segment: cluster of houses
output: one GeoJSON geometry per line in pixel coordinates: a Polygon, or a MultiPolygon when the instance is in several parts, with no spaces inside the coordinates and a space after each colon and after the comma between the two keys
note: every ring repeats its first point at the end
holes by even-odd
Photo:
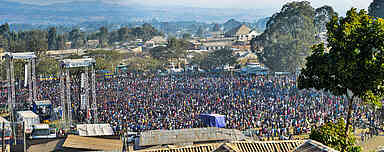
{"type": "MultiPolygon", "coordinates": [[[[250,41],[254,38],[261,34],[251,29],[244,24],[239,26],[234,28],[227,31],[223,31],[211,32],[204,38],[192,38],[188,40],[194,47],[189,48],[188,52],[203,53],[211,52],[225,48],[233,50],[234,54],[235,55],[239,56],[238,62],[243,65],[251,64],[253,65],[258,64],[257,56],[251,51],[251,46],[250,41]]],[[[119,42],[114,44],[107,48],[98,48],[99,44],[99,40],[88,40],[83,48],[77,49],[71,49],[71,42],[65,42],[66,49],[62,50],[51,50],[47,51],[47,55],[57,58],[61,58],[64,56],[68,56],[73,54],[82,55],[89,51],[102,49],[107,50],[116,51],[120,53],[128,53],[141,54],[147,50],[149,50],[152,48],[160,46],[166,46],[168,42],[167,38],[162,36],[156,36],[151,39],[146,41],[139,39],[127,42],[119,42]]],[[[171,60],[169,64],[171,68],[179,67],[180,63],[172,63],[176,60],[171,60]]],[[[178,62],[182,61],[187,62],[182,64],[188,65],[188,59],[177,59],[178,62]]],[[[0,47],[0,54],[2,53],[0,47]]],[[[188,57],[192,57],[190,54],[188,57]]]]}

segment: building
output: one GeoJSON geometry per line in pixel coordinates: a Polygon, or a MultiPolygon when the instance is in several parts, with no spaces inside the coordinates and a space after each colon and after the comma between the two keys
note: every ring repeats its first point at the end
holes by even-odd
{"type": "Polygon", "coordinates": [[[61,146],[64,148],[63,151],[122,151],[123,149],[123,143],[121,140],[117,139],[98,138],[96,137],[85,137],[73,135],[68,135],[63,145],[61,146]]]}
{"type": "Polygon", "coordinates": [[[337,151],[318,142],[311,140],[284,140],[282,141],[231,141],[219,143],[211,143],[201,144],[182,146],[169,146],[158,148],[154,148],[136,151],[138,152],[186,152],[184,151],[191,152],[337,152],[337,151]]]}
{"type": "Polygon", "coordinates": [[[244,24],[231,30],[225,33],[225,37],[232,37],[236,38],[237,41],[249,41],[256,37],[257,36],[261,34],[254,30],[252,30],[245,25],[244,24]]]}
{"type": "Polygon", "coordinates": [[[241,37],[241,38],[246,36],[247,35],[251,32],[251,29],[246,26],[247,25],[243,24],[237,27],[232,29],[225,33],[225,37],[241,37]]]}
{"type": "Polygon", "coordinates": [[[212,41],[202,42],[200,49],[203,50],[213,51],[222,49],[227,48],[231,48],[233,43],[233,41],[229,41],[223,40],[225,41],[212,41]]]}
{"type": "Polygon", "coordinates": [[[160,36],[155,36],[150,40],[146,41],[144,44],[145,47],[151,48],[155,47],[162,46],[166,45],[168,42],[164,37],[160,36]]]}
{"type": "Polygon", "coordinates": [[[72,45],[72,42],[65,42],[65,49],[70,49],[72,45]]]}
{"type": "Polygon", "coordinates": [[[135,146],[134,148],[138,150],[152,147],[157,146],[172,145],[176,146],[185,145],[190,145],[206,143],[214,143],[228,141],[233,141],[244,140],[247,138],[239,130],[233,129],[229,129],[210,127],[208,128],[193,128],[189,129],[167,130],[154,130],[141,133],[139,139],[135,141],[135,146]]]}
{"type": "Polygon", "coordinates": [[[89,48],[96,49],[99,45],[99,40],[88,40],[87,43],[87,48],[89,48]]]}

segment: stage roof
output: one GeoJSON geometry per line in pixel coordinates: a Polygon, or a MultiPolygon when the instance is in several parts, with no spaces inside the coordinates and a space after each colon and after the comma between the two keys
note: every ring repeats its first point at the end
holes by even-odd
{"type": "Polygon", "coordinates": [[[6,52],[5,51],[4,56],[9,56],[13,58],[14,59],[31,59],[36,58],[36,56],[34,52],[28,52],[18,53],[6,52]]]}
{"type": "Polygon", "coordinates": [[[96,63],[95,59],[91,58],[85,58],[81,59],[65,59],[60,62],[64,65],[65,68],[67,68],[82,67],[91,66],[91,65],[96,63]]]}
{"type": "Polygon", "coordinates": [[[110,125],[111,124],[79,124],[77,125],[77,129],[78,131],[80,136],[109,136],[113,135],[113,131],[110,125]]]}
{"type": "Polygon", "coordinates": [[[34,101],[37,106],[48,105],[52,105],[51,101],[49,100],[42,100],[40,101],[34,101]]]}

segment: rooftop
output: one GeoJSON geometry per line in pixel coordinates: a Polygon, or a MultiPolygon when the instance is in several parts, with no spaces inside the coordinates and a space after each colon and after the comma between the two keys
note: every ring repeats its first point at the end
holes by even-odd
{"type": "Polygon", "coordinates": [[[80,136],[109,136],[113,135],[113,131],[110,125],[108,124],[80,124],[76,126],[78,127],[77,128],[80,136]]]}
{"type": "Polygon", "coordinates": [[[168,130],[154,130],[141,133],[139,141],[139,146],[145,146],[166,145],[176,144],[197,143],[205,142],[222,141],[237,141],[247,139],[239,130],[218,128],[211,127],[209,128],[194,128],[190,129],[168,130]]]}
{"type": "Polygon", "coordinates": [[[28,118],[37,118],[35,117],[39,118],[39,116],[33,112],[31,111],[18,111],[17,113],[22,116],[28,118]]]}
{"type": "Polygon", "coordinates": [[[123,145],[122,141],[113,139],[107,139],[91,137],[84,137],[73,135],[69,135],[65,141],[63,145],[63,147],[67,148],[80,149],[85,149],[99,151],[122,151],[123,145]]]}
{"type": "Polygon", "coordinates": [[[178,147],[176,146],[171,146],[160,148],[154,149],[148,149],[137,151],[140,152],[186,152],[184,151],[191,152],[269,152],[273,151],[280,152],[290,152],[294,151],[298,147],[302,145],[307,141],[304,140],[288,140],[284,141],[237,141],[222,143],[201,144],[197,145],[183,146],[178,147]]]}

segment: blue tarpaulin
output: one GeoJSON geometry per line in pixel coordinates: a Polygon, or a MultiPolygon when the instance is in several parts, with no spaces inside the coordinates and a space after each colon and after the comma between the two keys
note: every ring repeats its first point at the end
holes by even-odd
{"type": "Polygon", "coordinates": [[[200,116],[199,116],[205,127],[210,127],[225,128],[226,124],[225,121],[225,117],[224,115],[212,114],[200,114],[200,116]]]}

